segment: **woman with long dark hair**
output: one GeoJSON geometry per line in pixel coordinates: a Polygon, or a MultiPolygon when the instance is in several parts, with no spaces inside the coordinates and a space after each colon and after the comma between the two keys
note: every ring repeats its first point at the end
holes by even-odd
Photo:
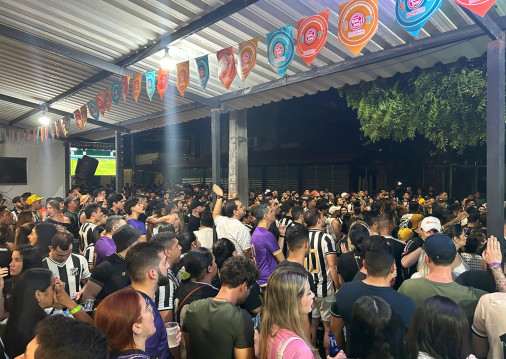
{"type": "Polygon", "coordinates": [[[2,339],[6,346],[6,352],[11,359],[23,353],[27,344],[34,338],[34,329],[39,321],[44,319],[47,315],[44,309],[52,307],[55,302],[68,308],[73,316],[77,319],[93,324],[92,319],[69,297],[64,288],[64,284],[58,279],[52,276],[52,272],[46,269],[38,268],[26,270],[15,286],[12,298],[12,306],[2,339]]]}
{"type": "Polygon", "coordinates": [[[453,263],[452,264],[452,275],[454,278],[465,272],[470,270],[470,266],[463,260],[459,252],[460,249],[466,245],[467,237],[459,223],[452,225],[445,228],[444,233],[445,234],[452,238],[457,250],[457,254],[453,263]]]}
{"type": "Polygon", "coordinates": [[[352,280],[357,273],[362,268],[365,252],[362,248],[362,242],[371,235],[369,228],[366,223],[358,219],[357,221],[353,222],[350,228],[347,236],[348,242],[351,246],[352,250],[341,254],[338,261],[337,270],[339,277],[339,281],[341,285],[352,280]]]}
{"type": "Polygon", "coordinates": [[[406,359],[430,359],[434,358],[443,359],[456,359],[475,358],[474,355],[470,355],[469,340],[469,323],[463,310],[453,301],[446,297],[438,296],[434,296],[427,299],[420,305],[416,311],[405,339],[405,345],[406,359]]]}
{"type": "Polygon", "coordinates": [[[28,237],[31,245],[39,249],[39,252],[42,258],[48,257],[49,252],[49,247],[51,244],[52,236],[56,233],[57,229],[54,225],[48,223],[40,222],[37,223],[28,237]]]}
{"type": "Polygon", "coordinates": [[[209,249],[202,247],[191,250],[184,258],[184,270],[181,277],[182,281],[175,293],[175,316],[176,320],[181,326],[185,310],[189,304],[196,300],[212,297],[216,296],[219,290],[210,284],[217,273],[217,266],[213,255],[209,249]]]}
{"type": "Polygon", "coordinates": [[[151,358],[145,352],[145,343],[155,332],[153,309],[148,302],[137,292],[130,288],[126,288],[113,293],[106,297],[98,306],[94,315],[95,325],[105,332],[111,353],[110,359],[122,359],[130,358],[147,359],[151,358]]]}
{"type": "Polygon", "coordinates": [[[402,328],[400,320],[386,301],[376,296],[362,296],[354,303],[350,333],[350,352],[346,354],[352,358],[367,359],[404,359],[402,328]]]}
{"type": "Polygon", "coordinates": [[[17,227],[15,234],[15,242],[14,240],[15,247],[19,247],[20,245],[29,244],[30,244],[29,238],[28,237],[30,234],[35,225],[35,223],[33,222],[29,222],[17,227]]]}

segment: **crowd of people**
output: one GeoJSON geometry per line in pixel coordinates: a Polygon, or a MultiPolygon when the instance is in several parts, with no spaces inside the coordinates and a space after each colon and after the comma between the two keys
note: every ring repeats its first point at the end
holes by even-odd
{"type": "Polygon", "coordinates": [[[332,358],[334,338],[340,352],[333,358],[449,358],[503,358],[506,345],[506,283],[503,254],[506,249],[504,238],[486,237],[487,201],[476,192],[460,200],[449,199],[446,192],[437,193],[432,189],[412,191],[409,187],[370,194],[366,191],[335,193],[328,190],[283,191],[251,191],[248,199],[230,198],[218,185],[170,188],[129,186],[117,193],[105,188],[74,187],[65,197],[47,198],[28,192],[9,200],[0,197],[0,305],[1,335],[0,358],[112,358],[214,358],[261,359],[332,358]],[[170,346],[166,324],[176,321],[181,329],[170,346]]]}

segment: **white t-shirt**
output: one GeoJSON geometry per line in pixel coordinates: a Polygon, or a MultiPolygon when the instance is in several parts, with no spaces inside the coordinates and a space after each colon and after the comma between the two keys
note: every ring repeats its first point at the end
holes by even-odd
{"type": "Polygon", "coordinates": [[[213,229],[211,228],[203,228],[196,231],[194,231],[194,233],[198,239],[202,247],[209,248],[207,249],[212,250],[213,242],[213,229]]]}
{"type": "Polygon", "coordinates": [[[251,246],[251,235],[249,229],[237,219],[227,217],[223,216],[217,216],[214,220],[216,228],[218,239],[222,238],[226,238],[232,241],[236,249],[238,255],[244,255],[243,251],[249,250],[251,246]]]}
{"type": "Polygon", "coordinates": [[[503,358],[503,343],[499,337],[506,333],[506,293],[501,293],[499,292],[483,295],[480,299],[476,307],[472,327],[472,331],[479,337],[488,339],[489,346],[488,359],[492,359],[503,358]]]}

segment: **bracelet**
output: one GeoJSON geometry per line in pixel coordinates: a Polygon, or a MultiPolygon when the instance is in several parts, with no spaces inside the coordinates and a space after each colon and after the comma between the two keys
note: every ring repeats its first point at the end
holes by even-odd
{"type": "Polygon", "coordinates": [[[70,310],[70,314],[73,315],[78,312],[78,311],[82,309],[81,305],[79,305],[74,308],[75,309],[70,310]]]}
{"type": "Polygon", "coordinates": [[[284,235],[279,234],[281,235],[278,236],[284,238],[286,236],[284,235]]]}
{"type": "Polygon", "coordinates": [[[4,299],[4,298],[0,296],[0,301],[4,299]]]}
{"type": "Polygon", "coordinates": [[[217,194],[217,199],[223,199],[223,196],[218,196],[217,194]]]}
{"type": "Polygon", "coordinates": [[[497,266],[501,267],[501,263],[497,262],[493,262],[488,265],[491,269],[492,266],[497,266]]]}

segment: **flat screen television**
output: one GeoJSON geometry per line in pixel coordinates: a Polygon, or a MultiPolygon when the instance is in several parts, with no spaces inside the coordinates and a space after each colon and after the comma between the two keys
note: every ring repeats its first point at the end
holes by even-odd
{"type": "Polygon", "coordinates": [[[27,185],[27,158],[11,157],[0,157],[0,184],[14,184],[12,185],[21,184],[27,185]]]}
{"type": "Polygon", "coordinates": [[[116,165],[115,150],[93,150],[87,149],[71,148],[71,175],[75,175],[75,170],[77,165],[77,161],[85,155],[95,158],[99,161],[99,163],[94,176],[116,176],[116,165]]]}

